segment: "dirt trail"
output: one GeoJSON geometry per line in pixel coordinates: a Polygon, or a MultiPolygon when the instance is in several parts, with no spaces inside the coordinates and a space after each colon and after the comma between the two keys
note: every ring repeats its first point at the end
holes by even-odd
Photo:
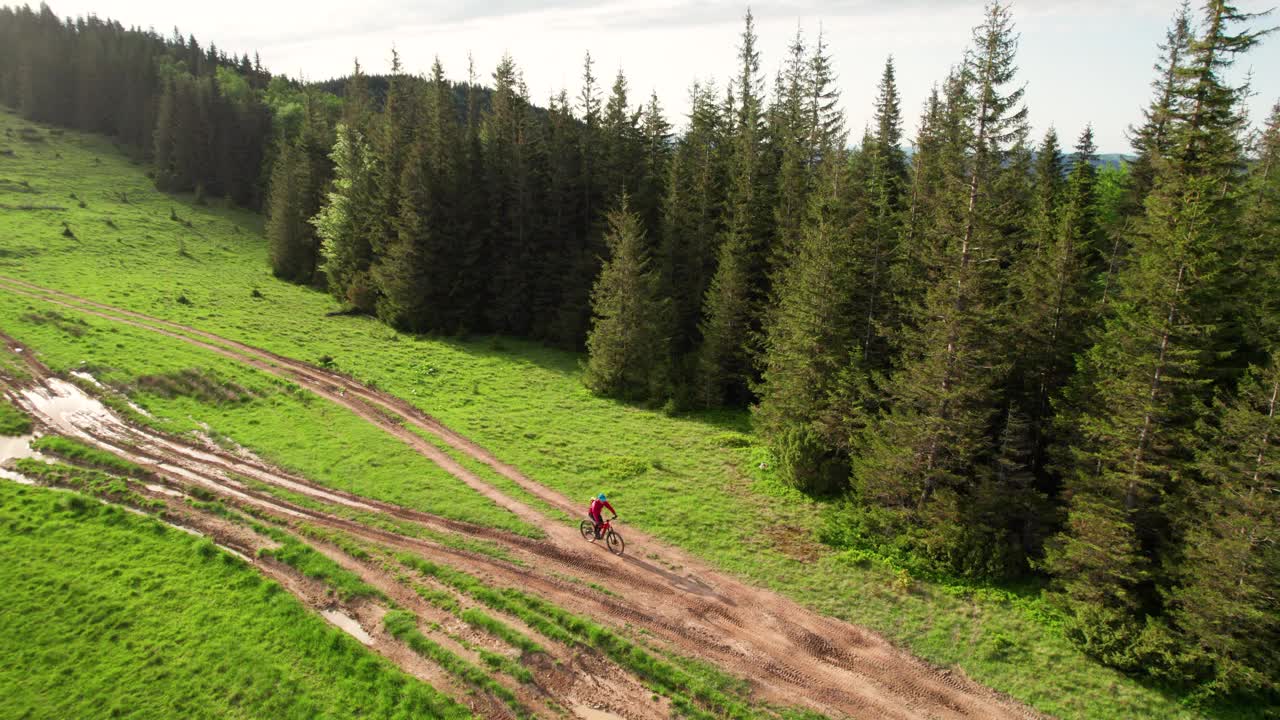
{"type": "Polygon", "coordinates": [[[76,416],[43,418],[62,432],[77,435],[178,478],[272,513],[338,529],[369,541],[416,552],[500,583],[516,585],[607,624],[641,627],[682,655],[697,657],[750,681],[761,698],[775,703],[807,706],[828,714],[867,718],[992,718],[1039,717],[1033,711],[975,683],[922,662],[866,630],[820,616],[779,595],[743,583],[709,567],[705,562],[627,526],[628,546],[658,555],[655,563],[630,555],[619,558],[583,542],[575,529],[555,523],[530,506],[499,491],[407,427],[418,428],[491,468],[543,501],[575,517],[580,511],[575,502],[537,483],[410,404],[337,374],[209,333],[0,276],[0,288],[177,338],[302,385],[313,393],[350,410],[398,438],[504,508],[549,533],[541,542],[326,489],[262,463],[214,448],[201,448],[114,420],[110,423],[76,416]],[[438,530],[480,537],[497,543],[528,566],[523,567],[294,506],[229,479],[225,473],[235,473],[304,493],[320,501],[389,515],[438,530]],[[564,574],[617,589],[619,597],[590,591],[561,579],[564,574]],[[674,574],[665,567],[683,567],[674,574]]]}

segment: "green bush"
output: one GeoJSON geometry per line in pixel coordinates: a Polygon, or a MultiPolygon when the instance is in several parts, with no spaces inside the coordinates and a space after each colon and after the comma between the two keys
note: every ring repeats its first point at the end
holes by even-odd
{"type": "Polygon", "coordinates": [[[813,429],[806,425],[794,425],[783,431],[774,443],[782,481],[790,486],[810,494],[831,494],[845,488],[850,470],[841,456],[831,451],[813,429]]]}

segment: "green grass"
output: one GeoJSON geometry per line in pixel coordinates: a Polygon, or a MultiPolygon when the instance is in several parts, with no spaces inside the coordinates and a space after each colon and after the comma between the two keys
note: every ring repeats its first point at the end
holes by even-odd
{"type": "MultiPolygon", "coordinates": [[[[1044,621],[1040,600],[918,579],[906,590],[893,568],[815,546],[822,504],[783,488],[756,465],[770,459],[754,442],[745,411],[675,417],[593,396],[580,383],[580,357],[515,340],[483,337],[462,340],[406,336],[365,317],[325,317],[339,306],[326,294],[276,281],[269,272],[259,216],[157,194],[143,175],[98,138],[69,133],[0,160],[0,176],[36,188],[23,201],[67,208],[0,213],[0,273],[198,327],[312,363],[329,356],[338,369],[409,400],[547,486],[582,500],[604,490],[628,522],[759,585],[773,589],[827,614],[872,628],[935,664],[960,667],[970,677],[1063,718],[1124,717],[1192,718],[1214,713],[1182,706],[1179,695],[1140,683],[1085,656],[1044,621]],[[1012,639],[1013,647],[1002,653],[987,652],[994,638],[1012,639]],[[192,230],[168,220],[170,206],[194,223],[192,230]],[[63,201],[71,191],[88,200],[87,209],[63,201]],[[128,191],[129,205],[111,200],[117,190],[128,191]],[[78,238],[60,236],[64,219],[78,238]]],[[[191,402],[145,398],[142,405],[187,430],[196,416],[248,446],[325,484],[438,512],[464,513],[467,494],[376,440],[333,410],[278,391],[229,409],[191,402]],[[448,489],[435,494],[419,490],[420,477],[448,489]],[[361,463],[376,463],[366,474],[361,463]]],[[[18,317],[50,308],[0,294],[0,326],[33,344],[64,370],[84,360],[119,369],[109,377],[126,382],[140,375],[223,365],[186,354],[179,360],[169,340],[91,320],[92,329],[76,338],[77,326],[21,324],[18,317]]],[[[0,125],[17,126],[17,118],[0,114],[0,125]]],[[[467,510],[494,523],[493,511],[467,510]]],[[[236,381],[253,390],[262,380],[236,381]]],[[[225,369],[222,376],[235,379],[241,371],[225,369]]]]}
{"type": "Polygon", "coordinates": [[[117,474],[143,479],[151,474],[136,464],[118,457],[111,453],[95,448],[75,439],[57,435],[45,435],[33,441],[30,447],[42,453],[65,459],[79,465],[89,466],[117,474]]]}
{"type": "Polygon", "coordinates": [[[15,461],[15,468],[22,475],[44,484],[80,490],[100,498],[150,512],[160,512],[166,507],[162,501],[149,499],[133,489],[125,479],[96,470],[55,463],[47,463],[29,458],[22,458],[15,461]]]}
{"type": "Polygon", "coordinates": [[[388,611],[384,618],[384,625],[389,633],[404,642],[417,653],[431,660],[469,685],[489,693],[501,700],[521,717],[531,717],[530,713],[523,707],[514,693],[494,680],[486,671],[468,662],[424,635],[418,629],[416,616],[412,613],[401,610],[388,611]]]}
{"type": "Polygon", "coordinates": [[[274,559],[292,567],[307,577],[325,582],[341,600],[347,601],[363,597],[385,598],[382,592],[362,581],[357,574],[344,568],[336,562],[302,542],[288,533],[277,528],[254,524],[252,529],[267,536],[281,544],[276,548],[260,548],[257,554],[261,557],[274,559]]]}
{"type": "Polygon", "coordinates": [[[209,544],[156,522],[75,494],[0,483],[0,601],[7,630],[0,634],[0,717],[41,719],[104,717],[166,718],[252,718],[469,717],[467,710],[402,672],[305,609],[296,599],[228,553],[199,550],[209,544]]]}
{"type": "Polygon", "coordinates": [[[29,434],[32,429],[31,419],[22,411],[16,407],[4,396],[0,396],[0,436],[19,436],[29,434]]]}

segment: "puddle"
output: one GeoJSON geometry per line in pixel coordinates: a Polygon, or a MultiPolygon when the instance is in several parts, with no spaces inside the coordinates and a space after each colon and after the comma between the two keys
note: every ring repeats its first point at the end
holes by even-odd
{"type": "Polygon", "coordinates": [[[626,720],[621,716],[608,711],[595,709],[583,704],[578,704],[573,707],[573,712],[575,716],[583,720],[626,720]]]}
{"type": "Polygon", "coordinates": [[[107,408],[73,384],[57,378],[49,378],[45,387],[30,388],[22,392],[23,397],[36,410],[36,414],[46,418],[62,432],[77,436],[81,434],[79,426],[87,419],[98,425],[116,425],[113,417],[107,408]]]}
{"type": "Polygon", "coordinates": [[[99,388],[104,387],[94,376],[89,373],[82,371],[72,371],[68,374],[86,381],[99,388]]]}
{"type": "Polygon", "coordinates": [[[34,481],[14,471],[6,469],[2,466],[10,460],[23,458],[44,459],[41,455],[29,446],[35,435],[24,435],[11,437],[0,437],[0,477],[9,480],[26,485],[35,485],[34,481]]]}
{"type": "Polygon", "coordinates": [[[184,494],[171,488],[162,485],[152,484],[144,485],[148,490],[173,497],[180,498],[185,497],[184,494]]]}
{"type": "Polygon", "coordinates": [[[36,437],[31,434],[19,436],[5,437],[0,436],[0,464],[12,459],[27,458],[38,458],[40,454],[30,448],[30,444],[36,437]]]}
{"type": "Polygon", "coordinates": [[[24,485],[33,486],[37,484],[36,482],[16,472],[4,468],[0,468],[0,478],[1,478],[24,485]]]}
{"type": "Polygon", "coordinates": [[[355,619],[337,609],[327,609],[320,612],[327,620],[353,637],[366,646],[372,645],[373,641],[372,637],[367,633],[355,619]]]}

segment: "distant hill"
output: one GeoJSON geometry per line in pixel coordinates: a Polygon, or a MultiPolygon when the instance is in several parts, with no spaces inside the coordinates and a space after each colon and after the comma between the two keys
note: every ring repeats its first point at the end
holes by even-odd
{"type": "Polygon", "coordinates": [[[1097,156],[1097,160],[1094,164],[1099,167],[1119,167],[1127,163],[1131,163],[1136,159],[1136,155],[1121,153],[1111,153],[1107,154],[1102,154],[1097,156]]]}
{"type": "MultiPolygon", "coordinates": [[[[1131,163],[1136,159],[1135,155],[1124,153],[1107,153],[1097,155],[1093,166],[1100,168],[1117,168],[1127,163],[1131,163]]],[[[1070,153],[1064,153],[1064,173],[1070,172],[1071,162],[1070,153]]],[[[906,146],[904,151],[908,157],[912,157],[915,152],[915,148],[911,146],[906,146]]],[[[1037,154],[1033,153],[1033,160],[1037,154]]]]}

